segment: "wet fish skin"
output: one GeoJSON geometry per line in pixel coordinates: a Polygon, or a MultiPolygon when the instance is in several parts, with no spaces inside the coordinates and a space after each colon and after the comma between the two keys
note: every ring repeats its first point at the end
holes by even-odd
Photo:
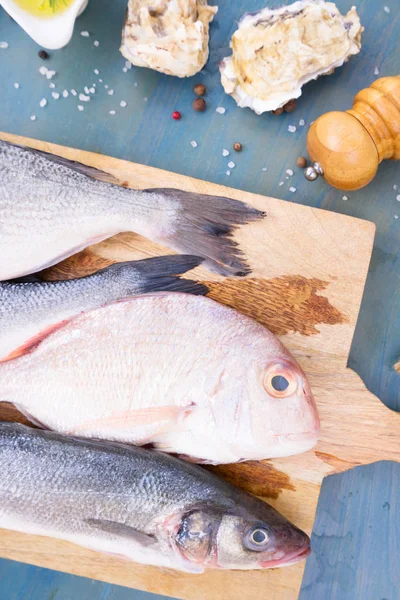
{"type": "Polygon", "coordinates": [[[318,413],[307,378],[295,360],[274,335],[257,322],[206,297],[183,294],[159,293],[135,298],[82,314],[52,333],[26,355],[0,364],[0,400],[13,403],[33,422],[65,434],[144,445],[150,443],[164,451],[188,456],[200,462],[225,463],[285,456],[306,451],[315,445],[319,432],[318,413]],[[270,387],[274,376],[284,376],[289,385],[286,391],[276,391],[270,387]]]}
{"type": "Polygon", "coordinates": [[[139,448],[64,437],[54,433],[36,430],[14,423],[0,423],[0,527],[26,533],[62,539],[90,549],[119,555],[138,562],[201,574],[207,568],[240,569],[257,569],[281,566],[302,560],[310,554],[310,542],[308,536],[292,524],[269,505],[249,495],[199,467],[160,453],[139,448]],[[254,546],[252,539],[255,530],[265,532],[267,538],[262,546],[254,546]]]}
{"type": "Polygon", "coordinates": [[[208,290],[206,286],[190,280],[181,279],[179,275],[196,267],[204,261],[198,257],[179,255],[174,255],[114,264],[86,277],[64,281],[45,282],[36,277],[28,276],[25,281],[16,280],[0,283],[0,361],[14,357],[22,346],[50,328],[81,313],[136,295],[161,291],[170,291],[197,294],[205,294],[208,290]]]}
{"type": "Polygon", "coordinates": [[[7,280],[39,271],[54,264],[88,246],[122,232],[133,231],[180,253],[202,256],[207,267],[223,275],[243,275],[250,271],[244,257],[231,236],[236,226],[263,218],[264,213],[233,199],[186,192],[172,189],[132,190],[113,184],[118,183],[113,176],[82,164],[39,151],[26,149],[0,141],[0,280],[7,280]]]}

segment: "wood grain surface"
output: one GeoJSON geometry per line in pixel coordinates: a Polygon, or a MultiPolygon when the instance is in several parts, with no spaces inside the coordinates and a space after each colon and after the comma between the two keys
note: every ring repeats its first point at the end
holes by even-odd
{"type": "MultiPolygon", "coordinates": [[[[1,134],[2,138],[49,151],[106,170],[131,187],[176,187],[184,190],[226,195],[249,203],[267,212],[267,217],[261,222],[244,227],[238,231],[236,237],[252,268],[252,274],[244,280],[224,279],[199,268],[190,275],[210,285],[212,297],[252,316],[275,331],[297,358],[307,373],[317,401],[322,423],[321,439],[315,450],[296,457],[216,468],[223,476],[269,501],[300,527],[311,533],[321,482],[325,475],[346,470],[354,466],[384,459],[400,460],[399,417],[368,392],[359,377],[346,366],[370,260],[375,228],[371,223],[352,218],[223,187],[163,171],[107,157],[8,135],[1,134]]],[[[290,600],[296,598],[301,584],[303,564],[267,572],[238,572],[210,571],[201,576],[192,576],[129,563],[110,556],[104,556],[56,540],[26,536],[13,532],[2,532],[0,539],[0,556],[167,595],[194,600],[235,598],[274,599],[290,600]]],[[[165,248],[158,247],[138,236],[124,233],[95,246],[46,273],[47,278],[74,276],[89,272],[108,262],[133,259],[166,252],[165,248]]],[[[0,408],[0,418],[12,418],[13,413],[8,406],[0,408]]]]}

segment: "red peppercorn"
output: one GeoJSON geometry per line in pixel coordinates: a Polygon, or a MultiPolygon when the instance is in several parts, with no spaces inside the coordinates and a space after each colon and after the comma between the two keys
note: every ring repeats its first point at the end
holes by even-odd
{"type": "Polygon", "coordinates": [[[174,111],[172,114],[172,118],[175,120],[180,120],[181,116],[181,113],[178,111],[174,111]]]}

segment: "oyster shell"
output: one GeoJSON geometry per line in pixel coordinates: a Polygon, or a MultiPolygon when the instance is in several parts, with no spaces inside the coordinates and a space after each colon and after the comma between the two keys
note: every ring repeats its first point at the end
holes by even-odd
{"type": "Polygon", "coordinates": [[[321,0],[302,0],[275,10],[266,8],[256,13],[244,15],[231,41],[233,55],[220,62],[221,81],[226,93],[232,96],[240,107],[250,107],[258,114],[280,108],[292,99],[298,98],[302,93],[301,89],[304,84],[325,74],[331,74],[335,68],[340,67],[352,55],[359,53],[361,46],[361,34],[363,30],[355,6],[343,17],[334,3],[321,0]]]}
{"type": "Polygon", "coordinates": [[[182,77],[189,77],[200,71],[208,60],[209,25],[219,8],[206,5],[208,0],[129,0],[125,24],[123,30],[121,51],[124,57],[137,66],[146,67],[171,75],[182,77]]]}

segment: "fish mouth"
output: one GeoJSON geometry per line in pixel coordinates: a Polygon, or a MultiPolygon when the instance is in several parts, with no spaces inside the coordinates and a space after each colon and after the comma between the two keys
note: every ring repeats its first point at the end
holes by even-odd
{"type": "Polygon", "coordinates": [[[311,553],[311,549],[309,545],[307,547],[288,554],[283,559],[264,561],[260,561],[261,568],[273,568],[287,566],[295,564],[299,562],[308,558],[311,553]]]}

